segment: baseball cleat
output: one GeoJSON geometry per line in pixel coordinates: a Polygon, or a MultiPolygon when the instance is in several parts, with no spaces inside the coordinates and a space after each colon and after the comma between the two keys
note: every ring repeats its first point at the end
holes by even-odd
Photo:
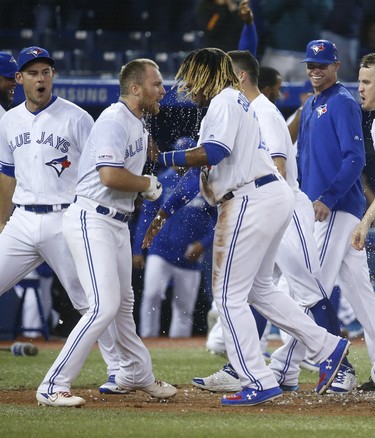
{"type": "Polygon", "coordinates": [[[265,402],[270,401],[283,395],[283,391],[277,386],[266,390],[258,391],[253,388],[244,388],[240,391],[234,394],[226,395],[222,397],[221,401],[221,405],[226,406],[251,406],[260,404],[265,402]]]}
{"type": "Polygon", "coordinates": [[[368,381],[363,383],[363,384],[357,387],[357,390],[360,391],[366,392],[371,391],[375,391],[375,384],[371,377],[370,377],[368,381]]]}
{"type": "Polygon", "coordinates": [[[123,389],[118,386],[115,381],[115,375],[110,375],[105,383],[99,387],[99,393],[104,394],[127,394],[131,392],[127,389],[123,389]]]}
{"type": "Polygon", "coordinates": [[[124,385],[118,384],[119,388],[126,391],[130,392],[138,390],[145,392],[152,397],[160,399],[167,399],[175,396],[177,392],[177,388],[172,385],[162,381],[155,380],[155,382],[149,385],[140,387],[141,386],[135,386],[129,387],[124,385]]]}
{"type": "Polygon", "coordinates": [[[73,395],[68,392],[57,392],[50,394],[38,392],[36,394],[36,398],[38,402],[38,405],[50,406],[55,407],[79,407],[84,405],[86,401],[82,398],[73,395]]]}
{"type": "Polygon", "coordinates": [[[354,368],[348,366],[343,364],[342,363],[337,374],[331,385],[327,390],[327,394],[347,394],[352,392],[356,388],[357,384],[357,380],[354,368]]]}
{"type": "Polygon", "coordinates": [[[300,368],[314,372],[319,372],[320,370],[320,365],[306,358],[300,363],[300,368]]]}
{"type": "Polygon", "coordinates": [[[320,378],[316,388],[316,392],[321,395],[325,393],[335,378],[340,368],[341,363],[345,357],[348,351],[351,342],[346,339],[340,339],[335,349],[331,355],[324,361],[320,365],[320,378]]]}
{"type": "Polygon", "coordinates": [[[356,388],[360,391],[366,391],[364,392],[371,391],[375,391],[375,370],[374,365],[371,369],[371,374],[369,380],[356,388]]]}
{"type": "Polygon", "coordinates": [[[280,388],[283,392],[297,392],[299,390],[299,386],[297,385],[286,385],[282,384],[281,383],[280,388]]]}
{"type": "Polygon", "coordinates": [[[201,378],[197,377],[192,379],[192,384],[197,387],[206,390],[214,392],[232,392],[241,391],[242,387],[238,376],[236,372],[229,362],[228,364],[224,365],[222,369],[205,378],[201,378]]]}

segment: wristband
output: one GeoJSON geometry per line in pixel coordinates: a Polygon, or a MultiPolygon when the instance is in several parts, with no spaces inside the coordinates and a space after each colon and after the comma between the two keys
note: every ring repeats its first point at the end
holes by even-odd
{"type": "Polygon", "coordinates": [[[187,163],[186,158],[185,151],[171,151],[169,152],[159,153],[158,158],[158,163],[166,167],[186,167],[187,163]]]}

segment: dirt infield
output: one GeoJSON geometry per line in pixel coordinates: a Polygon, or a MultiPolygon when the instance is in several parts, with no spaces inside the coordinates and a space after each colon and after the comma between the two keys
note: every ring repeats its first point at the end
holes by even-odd
{"type": "MultiPolygon", "coordinates": [[[[159,401],[151,398],[146,394],[140,391],[125,395],[109,395],[104,396],[98,393],[97,389],[75,389],[74,394],[83,397],[86,401],[85,409],[96,408],[137,410],[142,409],[146,411],[156,411],[185,412],[216,413],[219,408],[221,413],[233,412],[233,408],[221,407],[220,402],[221,394],[201,390],[190,385],[177,385],[178,393],[174,398],[167,401],[159,401]]],[[[334,416],[339,415],[373,417],[375,402],[375,392],[363,393],[354,390],[352,394],[343,396],[333,395],[317,396],[312,385],[301,385],[299,393],[285,393],[282,397],[270,402],[256,406],[250,408],[255,413],[292,414],[305,414],[320,416],[334,416]]],[[[146,339],[145,344],[150,348],[180,348],[198,347],[203,348],[204,338],[194,338],[183,340],[171,340],[167,338],[158,339],[146,339]]],[[[35,405],[35,390],[20,390],[16,391],[2,390],[0,394],[2,404],[27,405],[35,405]]],[[[40,349],[55,347],[54,342],[35,342],[40,349]]],[[[248,413],[250,407],[235,407],[236,413],[241,412],[248,413]]],[[[61,342],[56,342],[56,349],[61,347],[61,342]]]]}

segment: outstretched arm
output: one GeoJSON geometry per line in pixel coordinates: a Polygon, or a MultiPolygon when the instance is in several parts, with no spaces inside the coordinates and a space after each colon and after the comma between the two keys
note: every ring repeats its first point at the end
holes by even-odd
{"type": "Polygon", "coordinates": [[[151,246],[153,240],[160,231],[167,218],[179,210],[191,201],[199,192],[199,168],[192,168],[187,171],[169,197],[160,208],[147,230],[144,237],[142,247],[143,249],[148,248],[151,246]]]}

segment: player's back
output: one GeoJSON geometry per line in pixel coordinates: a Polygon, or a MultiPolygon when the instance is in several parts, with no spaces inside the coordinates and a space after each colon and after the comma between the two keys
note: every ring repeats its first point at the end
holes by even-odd
{"type": "Polygon", "coordinates": [[[290,187],[295,191],[299,190],[299,185],[297,179],[298,175],[297,166],[294,149],[286,122],[284,118],[276,106],[265,96],[261,94],[251,102],[251,105],[254,109],[257,116],[261,131],[262,137],[269,151],[272,158],[279,157],[285,158],[286,174],[286,179],[290,187]]]}
{"type": "Polygon", "coordinates": [[[267,174],[274,173],[275,169],[271,158],[262,139],[258,121],[248,99],[240,92],[231,88],[226,88],[214,98],[211,102],[206,115],[202,122],[198,144],[209,143],[215,143],[228,150],[229,156],[216,165],[210,167],[208,175],[208,183],[216,203],[229,191],[233,191],[259,177],[267,174]]]}

